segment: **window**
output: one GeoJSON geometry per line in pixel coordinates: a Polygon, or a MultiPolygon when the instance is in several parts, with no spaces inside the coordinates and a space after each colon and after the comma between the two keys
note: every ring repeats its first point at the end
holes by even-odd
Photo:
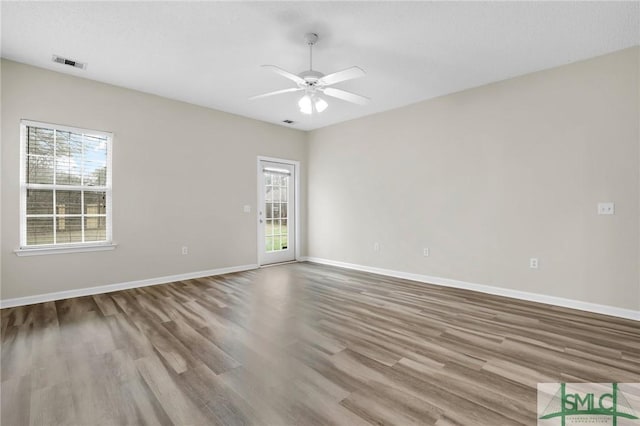
{"type": "Polygon", "coordinates": [[[28,121],[21,121],[22,160],[21,179],[21,250],[33,249],[86,247],[111,245],[112,236],[111,221],[111,163],[112,135],[108,133],[28,121]]]}

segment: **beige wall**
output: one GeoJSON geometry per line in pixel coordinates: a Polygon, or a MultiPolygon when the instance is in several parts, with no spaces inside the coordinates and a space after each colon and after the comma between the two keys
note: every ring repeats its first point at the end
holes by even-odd
{"type": "Polygon", "coordinates": [[[629,309],[640,309],[639,261],[640,257],[640,49],[634,48],[594,59],[509,80],[307,133],[3,60],[1,94],[2,141],[1,158],[2,299],[256,263],[256,216],[241,212],[244,204],[256,205],[255,163],[257,154],[302,161],[302,253],[309,256],[580,300],[629,309]],[[19,122],[22,118],[114,132],[114,238],[118,245],[115,251],[27,257],[17,257],[19,223],[18,194],[19,122]],[[615,216],[595,215],[598,201],[615,201],[615,216]],[[540,258],[539,270],[528,269],[529,257],[540,258]],[[189,245],[190,255],[181,256],[180,246],[189,245]],[[422,248],[430,247],[430,257],[423,257],[422,248]],[[380,243],[380,252],[373,251],[374,241],[380,243]]]}
{"type": "Polygon", "coordinates": [[[483,284],[630,309],[640,309],[639,260],[639,48],[632,48],[594,59],[520,77],[310,132],[309,139],[308,253],[314,257],[483,284]],[[597,216],[596,204],[603,201],[616,202],[615,216],[597,216]],[[540,268],[534,271],[528,267],[529,257],[539,257],[540,268]],[[422,248],[430,247],[430,257],[423,257],[422,248]],[[380,252],[373,251],[373,242],[380,242],[380,252]]]}
{"type": "Polygon", "coordinates": [[[2,60],[2,213],[2,281],[1,298],[5,299],[240,265],[255,264],[257,260],[255,211],[256,203],[256,156],[261,155],[302,161],[302,185],[306,187],[306,136],[303,132],[75,77],[2,60]],[[22,118],[114,132],[113,169],[113,236],[119,247],[112,251],[25,257],[17,257],[13,252],[19,245],[19,123],[22,118]],[[245,203],[252,206],[252,214],[242,213],[245,203]],[[183,244],[189,247],[189,255],[180,255],[183,244]]]}

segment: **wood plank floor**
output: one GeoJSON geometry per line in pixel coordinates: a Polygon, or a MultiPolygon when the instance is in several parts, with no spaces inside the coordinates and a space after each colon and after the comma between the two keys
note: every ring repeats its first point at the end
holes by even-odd
{"type": "Polygon", "coordinates": [[[2,310],[1,392],[2,426],[38,424],[94,425],[156,424],[229,425],[393,424],[486,425],[535,424],[537,382],[640,382],[640,328],[638,322],[318,265],[299,263],[188,281],[2,310]]]}

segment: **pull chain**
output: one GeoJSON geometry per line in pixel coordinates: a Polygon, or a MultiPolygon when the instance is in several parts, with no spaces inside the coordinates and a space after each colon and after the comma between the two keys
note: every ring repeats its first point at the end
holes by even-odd
{"type": "Polygon", "coordinates": [[[309,43],[310,55],[310,70],[312,70],[312,52],[313,44],[311,43],[309,43]]]}

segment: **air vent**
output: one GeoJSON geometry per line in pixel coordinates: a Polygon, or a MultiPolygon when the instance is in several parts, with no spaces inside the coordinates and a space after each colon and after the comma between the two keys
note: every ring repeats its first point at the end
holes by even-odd
{"type": "Polygon", "coordinates": [[[86,69],[87,64],[83,63],[73,60],[56,55],[53,55],[52,60],[57,63],[64,65],[70,66],[76,68],[82,69],[86,69]]]}
{"type": "Polygon", "coordinates": [[[288,120],[283,120],[283,123],[290,124],[294,124],[294,121],[290,120],[286,119],[288,120]]]}

